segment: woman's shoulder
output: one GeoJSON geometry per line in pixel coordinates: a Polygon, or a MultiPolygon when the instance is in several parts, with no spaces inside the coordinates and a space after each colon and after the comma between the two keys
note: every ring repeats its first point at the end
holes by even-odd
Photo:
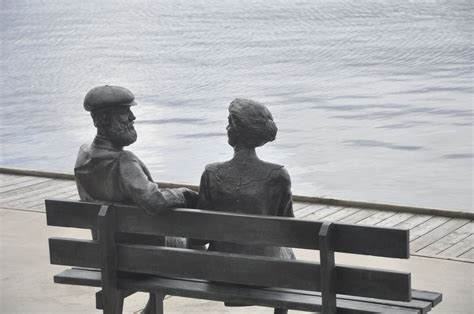
{"type": "Polygon", "coordinates": [[[279,164],[267,162],[265,161],[261,161],[261,165],[260,166],[261,168],[269,170],[276,174],[278,174],[282,175],[287,174],[287,171],[284,166],[279,164]]]}
{"type": "Polygon", "coordinates": [[[263,161],[263,168],[267,169],[271,174],[271,175],[274,179],[278,179],[284,181],[290,181],[290,177],[288,172],[284,166],[282,165],[277,164],[263,161]]]}
{"type": "Polygon", "coordinates": [[[289,174],[283,165],[262,161],[249,165],[249,168],[244,171],[240,170],[232,161],[228,161],[224,162],[217,162],[206,165],[203,175],[213,177],[220,181],[224,181],[230,183],[240,184],[255,181],[265,181],[270,179],[274,182],[279,181],[286,184],[290,182],[289,174]]]}
{"type": "Polygon", "coordinates": [[[216,163],[211,163],[206,165],[205,168],[204,172],[218,172],[228,167],[228,162],[214,162],[216,163]]]}
{"type": "Polygon", "coordinates": [[[239,174],[238,170],[234,167],[230,161],[224,162],[217,162],[206,165],[205,169],[202,176],[207,178],[212,181],[215,180],[225,182],[231,184],[238,184],[239,180],[239,174]]]}
{"type": "Polygon", "coordinates": [[[279,164],[263,161],[261,159],[260,164],[260,166],[268,169],[277,170],[284,168],[284,166],[279,164]]]}

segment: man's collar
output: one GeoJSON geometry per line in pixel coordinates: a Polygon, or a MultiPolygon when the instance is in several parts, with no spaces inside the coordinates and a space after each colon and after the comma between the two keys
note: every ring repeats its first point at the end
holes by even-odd
{"type": "Polygon", "coordinates": [[[123,147],[118,146],[113,143],[109,138],[102,136],[98,135],[97,134],[92,143],[92,145],[98,148],[106,149],[110,150],[119,151],[123,150],[123,147]]]}

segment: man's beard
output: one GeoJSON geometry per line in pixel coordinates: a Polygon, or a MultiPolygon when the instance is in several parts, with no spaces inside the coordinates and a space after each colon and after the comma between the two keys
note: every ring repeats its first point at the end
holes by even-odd
{"type": "Polygon", "coordinates": [[[112,142],[116,145],[122,147],[127,146],[133,143],[137,140],[137,133],[132,123],[119,123],[115,121],[110,124],[109,131],[109,136],[112,142]]]}

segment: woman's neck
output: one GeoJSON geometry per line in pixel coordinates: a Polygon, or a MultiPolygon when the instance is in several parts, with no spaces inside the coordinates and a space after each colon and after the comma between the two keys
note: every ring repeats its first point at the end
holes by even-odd
{"type": "Polygon", "coordinates": [[[241,147],[236,146],[235,148],[234,146],[234,154],[233,159],[236,160],[246,160],[246,161],[259,159],[256,153],[255,148],[241,147]]]}

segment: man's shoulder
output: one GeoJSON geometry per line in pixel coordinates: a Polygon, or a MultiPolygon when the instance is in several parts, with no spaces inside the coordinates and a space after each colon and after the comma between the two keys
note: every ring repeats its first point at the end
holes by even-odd
{"type": "Polygon", "coordinates": [[[76,160],[75,169],[81,166],[90,160],[90,144],[82,144],[79,149],[78,154],[76,160]]]}
{"type": "Polygon", "coordinates": [[[133,152],[126,150],[122,150],[120,153],[119,162],[119,166],[122,172],[124,170],[123,174],[130,173],[128,172],[132,169],[138,170],[142,172],[146,175],[148,181],[153,181],[152,177],[149,171],[145,165],[133,152]]]}
{"type": "Polygon", "coordinates": [[[79,149],[78,155],[80,156],[80,155],[84,154],[88,154],[90,153],[91,145],[89,144],[82,144],[79,149]]]}
{"type": "Polygon", "coordinates": [[[127,150],[122,150],[120,153],[120,161],[123,162],[141,162],[139,158],[131,151],[127,150]]]}

